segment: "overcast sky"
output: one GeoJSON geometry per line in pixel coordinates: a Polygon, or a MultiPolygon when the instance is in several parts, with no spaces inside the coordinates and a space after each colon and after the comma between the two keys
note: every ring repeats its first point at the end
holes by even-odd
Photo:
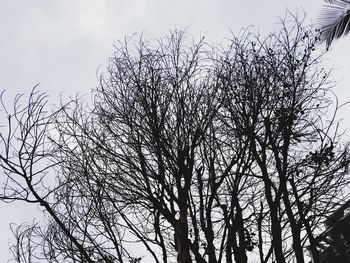
{"type": "MultiPolygon", "coordinates": [[[[102,72],[107,60],[113,53],[113,43],[136,32],[143,32],[148,37],[162,37],[172,29],[187,29],[187,37],[197,37],[206,32],[208,42],[217,43],[230,36],[230,31],[236,33],[245,26],[253,25],[261,32],[267,32],[278,28],[279,17],[283,17],[287,9],[293,12],[305,13],[307,22],[315,21],[323,0],[267,0],[263,1],[213,0],[23,0],[1,0],[0,15],[0,90],[6,89],[9,98],[16,93],[30,91],[35,84],[40,83],[40,89],[50,94],[52,103],[58,102],[58,94],[63,93],[68,96],[78,93],[87,93],[98,85],[97,71],[102,72]]],[[[350,99],[349,85],[350,81],[350,37],[337,41],[327,55],[327,66],[336,69],[334,75],[339,82],[335,90],[342,103],[350,99]]],[[[9,259],[8,242],[10,238],[9,222],[31,221],[36,214],[36,206],[0,203],[0,263],[5,262],[9,259]]],[[[344,128],[350,128],[349,106],[341,112],[344,119],[344,128]]]]}

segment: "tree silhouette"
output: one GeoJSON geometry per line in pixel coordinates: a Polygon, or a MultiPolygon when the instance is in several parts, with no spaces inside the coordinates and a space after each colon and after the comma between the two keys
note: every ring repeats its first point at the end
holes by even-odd
{"type": "Polygon", "coordinates": [[[323,229],[321,222],[347,198],[349,154],[347,145],[342,144],[335,114],[339,106],[332,104],[330,75],[321,67],[322,54],[314,54],[316,37],[296,21],[291,25],[284,24],[281,31],[263,38],[247,32],[237,37],[233,36],[226,46],[212,47],[202,40],[187,46],[183,32],[174,32],[168,37],[153,41],[132,38],[118,44],[114,56],[110,59],[107,72],[101,76],[99,87],[91,93],[91,100],[81,97],[63,103],[56,111],[46,111],[46,96],[34,89],[26,106],[21,102],[23,97],[16,97],[12,113],[2,104],[8,122],[1,131],[1,164],[5,181],[0,199],[7,201],[22,200],[39,204],[46,216],[46,222],[12,227],[16,240],[12,248],[15,262],[117,262],[248,262],[248,258],[259,258],[261,262],[286,262],[292,258],[297,262],[304,262],[306,253],[310,250],[316,263],[318,255],[316,236],[323,229]],[[333,114],[329,120],[324,120],[327,112],[333,114]]]}

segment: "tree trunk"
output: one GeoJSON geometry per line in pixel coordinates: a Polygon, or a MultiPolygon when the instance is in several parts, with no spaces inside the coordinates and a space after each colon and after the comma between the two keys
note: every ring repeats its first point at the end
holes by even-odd
{"type": "Polygon", "coordinates": [[[276,260],[277,263],[285,263],[285,259],[282,247],[282,233],[280,223],[278,219],[277,213],[277,209],[275,207],[271,208],[270,206],[271,212],[270,211],[271,219],[271,227],[273,239],[272,238],[272,243],[275,254],[276,260]]]}
{"type": "Polygon", "coordinates": [[[188,228],[187,224],[183,224],[182,222],[179,222],[176,227],[175,230],[175,246],[178,254],[177,257],[177,262],[180,263],[191,263],[190,249],[188,237],[187,232],[188,234],[188,228]]]}
{"type": "Polygon", "coordinates": [[[187,207],[187,199],[184,194],[183,194],[179,196],[179,210],[180,216],[179,220],[176,221],[175,228],[175,244],[178,255],[177,256],[177,262],[180,263],[191,263],[190,246],[188,236],[188,223],[187,218],[188,214],[187,207]]]}
{"type": "Polygon", "coordinates": [[[234,249],[234,253],[235,261],[238,262],[242,263],[246,263],[248,259],[246,254],[245,233],[244,223],[243,221],[242,208],[241,208],[238,200],[236,195],[233,195],[233,202],[236,209],[236,213],[234,221],[235,223],[238,235],[238,246],[234,249]]]}

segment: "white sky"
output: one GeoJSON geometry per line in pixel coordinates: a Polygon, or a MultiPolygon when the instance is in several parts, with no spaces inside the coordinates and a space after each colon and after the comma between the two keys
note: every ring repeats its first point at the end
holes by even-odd
{"type": "MultiPolygon", "coordinates": [[[[283,17],[287,8],[291,11],[305,12],[307,21],[314,21],[322,4],[322,0],[253,0],[249,1],[227,0],[87,0],[0,0],[0,31],[1,35],[0,48],[0,90],[6,89],[9,97],[19,92],[28,92],[36,84],[40,82],[40,89],[50,94],[52,103],[58,102],[58,94],[63,93],[68,96],[78,93],[87,93],[98,85],[97,70],[103,71],[103,67],[113,52],[113,43],[127,35],[131,35],[136,32],[144,32],[147,38],[164,36],[171,29],[187,29],[187,37],[199,37],[202,33],[206,33],[208,42],[219,42],[224,38],[230,37],[230,30],[236,33],[245,26],[253,25],[263,33],[278,28],[279,17],[283,17]]],[[[340,81],[335,90],[341,102],[350,100],[349,86],[350,82],[350,36],[336,42],[327,56],[327,64],[336,70],[334,76],[340,81]]],[[[0,263],[5,262],[9,259],[8,242],[10,238],[9,223],[14,222],[32,221],[33,216],[37,215],[35,206],[20,204],[5,204],[0,202],[0,263]]],[[[344,121],[343,128],[350,128],[349,106],[341,111],[344,121]]]]}

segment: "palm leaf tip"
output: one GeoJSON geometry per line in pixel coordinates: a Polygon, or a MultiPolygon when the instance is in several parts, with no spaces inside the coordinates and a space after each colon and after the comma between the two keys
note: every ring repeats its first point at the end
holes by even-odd
{"type": "Polygon", "coordinates": [[[318,20],[318,26],[321,33],[320,37],[321,41],[325,41],[328,49],[334,40],[339,38],[348,34],[350,30],[350,0],[332,0],[326,5],[322,7],[321,13],[318,20]]]}

